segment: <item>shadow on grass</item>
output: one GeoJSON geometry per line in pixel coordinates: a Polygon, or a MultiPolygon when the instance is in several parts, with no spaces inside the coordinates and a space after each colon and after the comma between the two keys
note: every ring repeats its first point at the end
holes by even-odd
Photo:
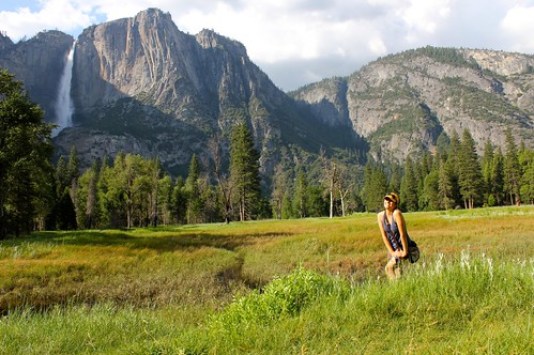
{"type": "Polygon", "coordinates": [[[160,252],[170,252],[180,250],[189,250],[207,247],[234,251],[238,248],[255,244],[263,240],[282,237],[290,237],[292,233],[259,233],[239,235],[229,235],[203,232],[163,231],[155,231],[147,230],[146,234],[154,233],[154,236],[146,236],[137,232],[116,230],[102,231],[83,230],[85,231],[56,231],[36,232],[29,236],[0,241],[5,246],[19,246],[37,243],[51,243],[57,245],[88,246],[120,246],[135,249],[151,249],[160,252]]]}

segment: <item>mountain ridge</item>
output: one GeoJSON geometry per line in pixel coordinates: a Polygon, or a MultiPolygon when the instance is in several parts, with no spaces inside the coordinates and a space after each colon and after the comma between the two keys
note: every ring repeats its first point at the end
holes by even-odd
{"type": "MultiPolygon", "coordinates": [[[[434,150],[439,135],[443,132],[450,136],[454,130],[459,133],[467,127],[478,143],[479,152],[487,139],[500,146],[504,146],[504,131],[510,127],[519,139],[531,146],[534,142],[534,106],[534,56],[485,50],[424,47],[384,57],[370,63],[346,78],[348,89],[346,96],[353,128],[370,143],[372,155],[377,159],[385,152],[388,160],[402,160],[411,153],[419,153],[423,150],[434,150]]],[[[291,93],[296,100],[310,104],[318,110],[324,105],[318,98],[323,98],[328,104],[335,104],[327,98],[337,94],[330,91],[329,83],[339,78],[324,80],[317,84],[312,84],[291,93]]]]}
{"type": "MultiPolygon", "coordinates": [[[[191,154],[198,154],[205,163],[209,161],[208,141],[217,136],[224,151],[228,152],[228,136],[232,126],[243,120],[249,125],[259,151],[263,176],[272,176],[276,164],[283,160],[293,165],[311,163],[324,147],[332,153],[346,150],[359,158],[350,162],[357,164],[367,154],[377,160],[403,161],[407,156],[435,150],[439,135],[469,129],[480,146],[488,139],[502,147],[505,129],[511,128],[519,140],[534,146],[534,58],[528,55],[486,50],[426,47],[389,55],[371,62],[347,77],[326,78],[288,93],[281,91],[258,66],[251,61],[243,44],[206,29],[193,36],[180,31],[169,14],[157,9],[148,9],[131,18],[120,19],[88,27],[77,37],[73,68],[72,95],[75,105],[74,126],[63,130],[55,139],[58,154],[66,154],[74,144],[84,165],[105,155],[112,156],[121,151],[157,157],[167,169],[175,174],[185,174],[191,154]]],[[[23,83],[33,99],[45,109],[48,122],[54,119],[53,103],[64,61],[75,39],[58,31],[46,31],[27,41],[16,44],[0,34],[0,65],[14,72],[23,83]],[[39,38],[48,41],[50,50],[45,53],[34,41],[39,38]],[[21,54],[23,50],[35,52],[32,62],[21,54]],[[38,79],[43,72],[48,74],[47,81],[38,79]]]]}

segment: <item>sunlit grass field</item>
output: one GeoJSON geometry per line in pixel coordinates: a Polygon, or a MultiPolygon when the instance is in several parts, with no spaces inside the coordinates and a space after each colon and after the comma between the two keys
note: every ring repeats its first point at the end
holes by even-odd
{"type": "Polygon", "coordinates": [[[392,283],[384,279],[385,251],[374,214],[357,214],[348,217],[163,227],[123,231],[115,230],[35,233],[31,237],[0,241],[0,354],[65,354],[88,353],[133,354],[231,354],[239,353],[288,354],[461,353],[534,354],[534,206],[514,207],[405,214],[410,235],[420,246],[423,255],[415,265],[404,265],[402,279],[392,283]]]}

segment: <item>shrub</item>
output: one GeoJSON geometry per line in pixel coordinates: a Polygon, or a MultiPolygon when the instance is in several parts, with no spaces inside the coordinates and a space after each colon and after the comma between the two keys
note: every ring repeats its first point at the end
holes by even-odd
{"type": "Polygon", "coordinates": [[[255,324],[267,325],[284,316],[294,316],[298,314],[306,307],[312,303],[326,296],[338,296],[343,299],[350,293],[350,285],[339,278],[320,274],[300,267],[288,275],[281,278],[276,278],[262,290],[256,291],[236,300],[221,313],[212,318],[211,326],[217,329],[230,329],[255,324]]]}

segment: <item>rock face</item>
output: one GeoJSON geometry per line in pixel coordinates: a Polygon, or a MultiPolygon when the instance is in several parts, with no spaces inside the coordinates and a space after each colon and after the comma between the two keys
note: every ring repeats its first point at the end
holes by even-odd
{"type": "Polygon", "coordinates": [[[44,31],[29,40],[15,44],[7,37],[0,35],[0,67],[5,68],[15,75],[17,80],[23,82],[26,90],[33,101],[37,103],[45,110],[46,116],[48,121],[53,121],[56,115],[54,105],[56,101],[59,87],[59,82],[65,63],[68,53],[72,46],[74,40],[72,36],[63,33],[58,31],[44,31]]]}
{"type": "Polygon", "coordinates": [[[343,78],[335,78],[333,79],[327,79],[315,84],[311,84],[303,89],[296,91],[293,95],[297,102],[306,103],[309,108],[317,119],[326,124],[332,126],[352,127],[348,109],[347,93],[348,87],[347,80],[343,78]]]}
{"type": "MultiPolygon", "coordinates": [[[[368,150],[378,160],[403,160],[409,155],[434,150],[439,136],[469,129],[481,148],[486,139],[503,146],[505,129],[511,128],[519,139],[534,147],[534,56],[493,51],[427,47],[382,58],[369,64],[349,77],[326,79],[286,95],[249,59],[244,45],[207,29],[193,36],[180,31],[168,14],[156,9],[149,9],[132,18],[121,19],[86,28],[76,41],[71,92],[75,107],[74,126],[63,130],[55,139],[58,154],[67,154],[76,145],[82,165],[88,166],[94,158],[112,157],[119,151],[137,153],[150,157],[158,157],[166,169],[175,174],[185,174],[193,152],[206,162],[209,156],[208,141],[218,135],[222,149],[227,151],[230,130],[237,122],[245,121],[252,130],[260,156],[260,163],[264,177],[272,176],[275,164],[283,158],[291,165],[311,159],[323,148],[347,152],[349,156],[362,157],[368,150]]],[[[15,44],[0,33],[0,65],[11,71],[23,82],[31,97],[44,108],[49,122],[55,117],[54,106],[65,61],[74,39],[58,31],[46,31],[29,40],[15,44]]]]}
{"type": "Polygon", "coordinates": [[[4,51],[4,50],[8,49],[13,46],[13,43],[10,38],[5,35],[1,32],[0,33],[0,51],[4,51]]]}
{"type": "MultiPolygon", "coordinates": [[[[68,151],[70,144],[77,144],[80,155],[91,158],[97,154],[93,145],[99,145],[98,152],[112,155],[120,149],[125,149],[122,138],[127,135],[132,149],[147,156],[157,156],[168,169],[176,173],[184,172],[193,153],[206,156],[209,137],[216,135],[228,138],[231,127],[243,119],[251,127],[260,153],[263,172],[268,175],[280,155],[280,147],[290,144],[316,151],[322,146],[340,145],[327,137],[336,135],[338,128],[327,126],[319,121],[309,122],[306,110],[298,109],[291,98],[277,88],[261,70],[251,62],[242,44],[205,29],[195,36],[181,32],[172,21],[170,15],[156,9],[149,9],[132,18],[122,19],[87,28],[79,37],[75,46],[72,92],[75,105],[74,127],[63,132],[55,141],[63,151],[68,151]]],[[[222,149],[229,148],[226,142],[222,149]]]]}
{"type": "Polygon", "coordinates": [[[481,154],[483,144],[489,139],[492,143],[503,146],[505,129],[511,128],[517,138],[530,146],[534,146],[534,56],[493,51],[427,47],[386,57],[369,64],[345,80],[347,88],[339,84],[340,79],[329,79],[315,85],[310,85],[292,94],[295,99],[312,106],[318,112],[327,107],[335,108],[339,115],[324,115],[323,119],[330,117],[332,124],[339,124],[341,113],[347,112],[354,131],[361,135],[369,142],[372,155],[378,159],[403,160],[407,155],[435,149],[438,136],[444,132],[450,136],[455,130],[460,136],[465,128],[469,129],[481,154]],[[346,106],[340,105],[339,102],[346,102],[346,106]]]}

